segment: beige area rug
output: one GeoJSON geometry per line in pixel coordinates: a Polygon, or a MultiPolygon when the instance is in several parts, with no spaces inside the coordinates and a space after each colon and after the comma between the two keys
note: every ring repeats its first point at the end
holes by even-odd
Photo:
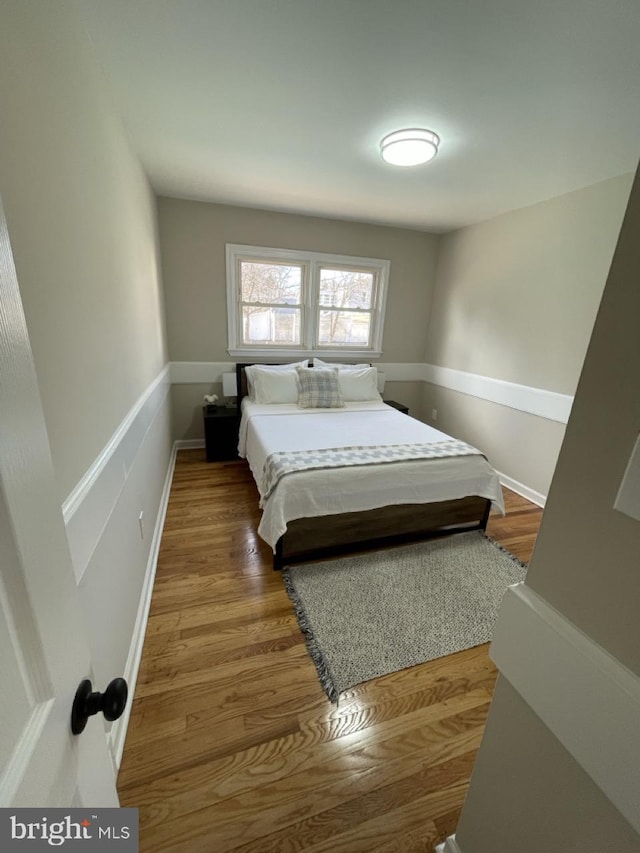
{"type": "Polygon", "coordinates": [[[411,545],[287,568],[283,572],[283,578],[324,690],[333,703],[344,690],[368,680],[490,641],[501,600],[507,587],[524,579],[527,566],[480,532],[470,532],[411,545]]]}

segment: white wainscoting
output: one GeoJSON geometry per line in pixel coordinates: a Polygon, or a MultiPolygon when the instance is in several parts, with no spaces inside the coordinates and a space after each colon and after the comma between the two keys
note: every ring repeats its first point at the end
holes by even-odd
{"type": "MultiPolygon", "coordinates": [[[[199,384],[222,382],[222,374],[226,372],[235,372],[236,361],[227,362],[170,362],[170,380],[172,384],[199,384]]],[[[379,371],[385,373],[387,381],[427,381],[425,369],[429,366],[422,363],[379,363],[375,365],[379,371]]],[[[250,362],[249,357],[240,361],[250,362]]],[[[263,358],[258,360],[266,361],[269,359],[263,358]]]]}
{"type": "Polygon", "coordinates": [[[120,768],[138,674],[141,660],[153,589],[161,540],[175,466],[177,448],[174,444],[166,475],[148,557],[142,592],[140,598],[133,632],[124,671],[129,690],[129,700],[121,718],[114,723],[109,733],[109,746],[116,768],[120,768]]]}
{"type": "Polygon", "coordinates": [[[139,668],[161,537],[176,456],[170,431],[169,364],[151,383],[128,413],[108,443],[64,503],[62,508],[80,596],[85,609],[90,615],[87,624],[92,652],[94,689],[103,690],[112,678],[123,676],[129,685],[130,697],[124,716],[111,726],[107,736],[111,754],[116,768],[120,763],[139,668]],[[138,521],[141,510],[143,514],[143,529],[138,521]]]}
{"type": "Polygon", "coordinates": [[[148,387],[128,413],[105,447],[62,505],[62,509],[77,583],[81,581],[94,549],[118,500],[132,466],[150,426],[165,402],[170,389],[169,370],[168,364],[148,387]]]}
{"type": "MultiPolygon", "coordinates": [[[[381,363],[375,366],[386,375],[386,381],[423,381],[554,421],[567,424],[573,400],[572,396],[471,373],[423,363],[381,363]]],[[[170,362],[170,379],[172,383],[201,383],[222,382],[222,373],[235,370],[235,362],[170,362]]]]}
{"type": "Polygon", "coordinates": [[[626,819],[636,831],[640,833],[640,740],[637,735],[640,716],[640,678],[597,644],[524,583],[509,587],[503,599],[489,654],[503,675],[626,819]]]}
{"type": "MultiPolygon", "coordinates": [[[[574,401],[572,396],[466,372],[423,363],[397,363],[383,362],[376,365],[379,371],[384,374],[386,382],[402,381],[425,382],[550,420],[566,424],[574,401]]],[[[172,383],[184,384],[209,383],[222,383],[222,374],[235,370],[235,362],[172,362],[170,366],[170,379],[172,383]]],[[[545,506],[547,496],[499,471],[501,483],[541,507],[545,506]]],[[[191,444],[192,447],[199,447],[203,444],[191,444]]]]}
{"type": "Polygon", "coordinates": [[[573,404],[572,396],[461,371],[434,365],[426,364],[424,366],[423,380],[430,383],[544,418],[566,424],[573,404]]]}

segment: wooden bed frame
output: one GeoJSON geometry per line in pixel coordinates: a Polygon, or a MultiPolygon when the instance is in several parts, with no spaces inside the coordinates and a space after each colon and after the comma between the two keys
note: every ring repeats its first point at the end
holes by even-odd
{"type": "MultiPolygon", "coordinates": [[[[486,529],[492,501],[479,496],[469,496],[459,499],[422,504],[391,505],[372,510],[317,517],[295,519],[287,522],[287,531],[277,542],[273,566],[276,571],[286,565],[352,551],[392,545],[457,533],[486,529]]],[[[236,364],[238,395],[238,406],[248,391],[245,370],[251,364],[236,364]]]]}

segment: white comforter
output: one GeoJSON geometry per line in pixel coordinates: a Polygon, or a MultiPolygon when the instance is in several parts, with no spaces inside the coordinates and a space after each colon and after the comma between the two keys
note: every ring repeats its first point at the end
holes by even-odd
{"type": "MultiPolygon", "coordinates": [[[[382,466],[376,465],[306,471],[285,476],[265,503],[258,533],[273,549],[291,519],[366,510],[397,504],[437,502],[473,495],[489,498],[495,507],[504,514],[503,497],[497,474],[483,456],[465,456],[442,459],[417,460],[382,466]]],[[[451,437],[380,402],[348,403],[344,409],[300,409],[294,404],[260,405],[244,398],[238,450],[240,456],[247,459],[260,492],[265,459],[273,452],[285,450],[441,442],[451,437]]]]}

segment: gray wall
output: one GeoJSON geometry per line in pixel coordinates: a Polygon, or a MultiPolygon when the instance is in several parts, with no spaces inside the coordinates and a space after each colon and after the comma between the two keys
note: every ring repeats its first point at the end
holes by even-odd
{"type": "MultiPolygon", "coordinates": [[[[612,509],[633,446],[640,431],[640,338],[637,327],[640,314],[640,179],[636,179],[617,249],[599,309],[526,583],[561,615],[636,675],[640,675],[638,627],[640,523],[612,509]]],[[[640,840],[583,771],[575,768],[549,732],[509,687],[497,691],[457,836],[463,853],[493,853],[497,850],[517,850],[521,853],[551,853],[612,851],[628,853],[640,851],[640,840]],[[511,809],[514,800],[523,805],[519,820],[511,809]],[[593,816],[597,815],[599,826],[593,827],[593,816]]],[[[517,634],[511,638],[515,648],[522,640],[517,634]]],[[[616,720],[616,708],[611,706],[611,719],[616,720]]]]}
{"type": "Polygon", "coordinates": [[[112,107],[88,39],[71,8],[65,1],[48,4],[9,0],[3,2],[0,40],[0,183],[42,398],[61,501],[65,499],[101,451],[127,413],[166,362],[164,326],[156,231],[155,198],[112,107]]]}
{"type": "Polygon", "coordinates": [[[437,237],[415,231],[236,207],[165,198],[159,198],[158,207],[170,360],[175,361],[232,361],[226,352],[227,342],[225,248],[226,242],[390,259],[391,265],[383,346],[385,362],[421,362],[424,349],[424,339],[434,277],[437,237]]]}
{"type": "Polygon", "coordinates": [[[424,383],[422,407],[425,422],[431,423],[439,429],[479,448],[485,453],[496,470],[511,477],[540,495],[546,496],[564,435],[565,426],[555,421],[428,383],[424,383]],[[437,423],[430,417],[433,409],[437,410],[437,423]]]}
{"type": "MultiPolygon", "coordinates": [[[[443,236],[353,223],[166,198],[159,199],[159,215],[170,360],[178,361],[227,362],[224,243],[235,242],[391,258],[391,279],[381,362],[428,363],[570,395],[574,392],[631,185],[630,174],[443,236]]],[[[434,385],[390,382],[384,394],[410,403],[413,415],[431,423],[431,409],[438,409],[436,426],[481,447],[498,470],[542,495],[547,495],[565,425],[434,385]]],[[[193,384],[173,388],[174,434],[177,438],[196,438],[202,435],[200,408],[203,393],[220,392],[218,385],[193,384]]]]}
{"type": "MultiPolygon", "coordinates": [[[[424,342],[432,295],[438,237],[420,232],[351,222],[159,197],[158,207],[169,351],[171,361],[234,362],[227,352],[225,248],[227,242],[389,259],[391,263],[387,302],[382,361],[415,363],[423,360],[424,342]]],[[[203,393],[220,392],[219,385],[189,384],[173,388],[174,436],[181,439],[202,437],[200,407],[203,393]]],[[[402,383],[412,385],[409,402],[418,403],[420,396],[417,383],[402,383]]]]}
{"type": "MultiPolygon", "coordinates": [[[[573,395],[620,228],[633,176],[625,175],[443,236],[439,247],[436,283],[424,354],[427,363],[564,394],[573,395]]],[[[470,396],[451,391],[446,395],[428,388],[425,409],[438,408],[440,427],[479,445],[502,472],[546,495],[562,437],[562,425],[546,425],[543,418],[523,414],[518,426],[513,411],[499,405],[491,411],[470,396]],[[526,434],[526,451],[519,447],[521,430],[526,434]]]]}
{"type": "MultiPolygon", "coordinates": [[[[0,33],[0,184],[42,399],[61,504],[90,469],[134,405],[165,366],[166,354],[154,196],[112,107],[89,41],[67,0],[48,3],[3,0],[0,33]]],[[[171,453],[168,387],[158,387],[66,525],[82,604],[87,613],[95,680],[102,689],[115,675],[130,678],[127,666],[152,543],[152,535],[171,453]],[[146,533],[142,539],[138,525],[139,512],[145,513],[146,533]]]]}
{"type": "Polygon", "coordinates": [[[612,509],[633,447],[640,432],[640,335],[637,328],[640,317],[640,180],[636,181],[635,195],[629,207],[588,350],[539,537],[527,582],[531,587],[626,666],[640,676],[640,636],[637,604],[640,600],[640,523],[612,509]]]}
{"type": "Polygon", "coordinates": [[[640,853],[640,840],[632,828],[579,765],[550,732],[506,680],[499,677],[484,737],[476,760],[472,785],[455,837],[461,853],[640,853]]]}
{"type": "Polygon", "coordinates": [[[436,286],[425,351],[425,362],[567,394],[574,393],[620,228],[633,176],[625,175],[496,218],[443,236],[439,249],[436,286]]]}

